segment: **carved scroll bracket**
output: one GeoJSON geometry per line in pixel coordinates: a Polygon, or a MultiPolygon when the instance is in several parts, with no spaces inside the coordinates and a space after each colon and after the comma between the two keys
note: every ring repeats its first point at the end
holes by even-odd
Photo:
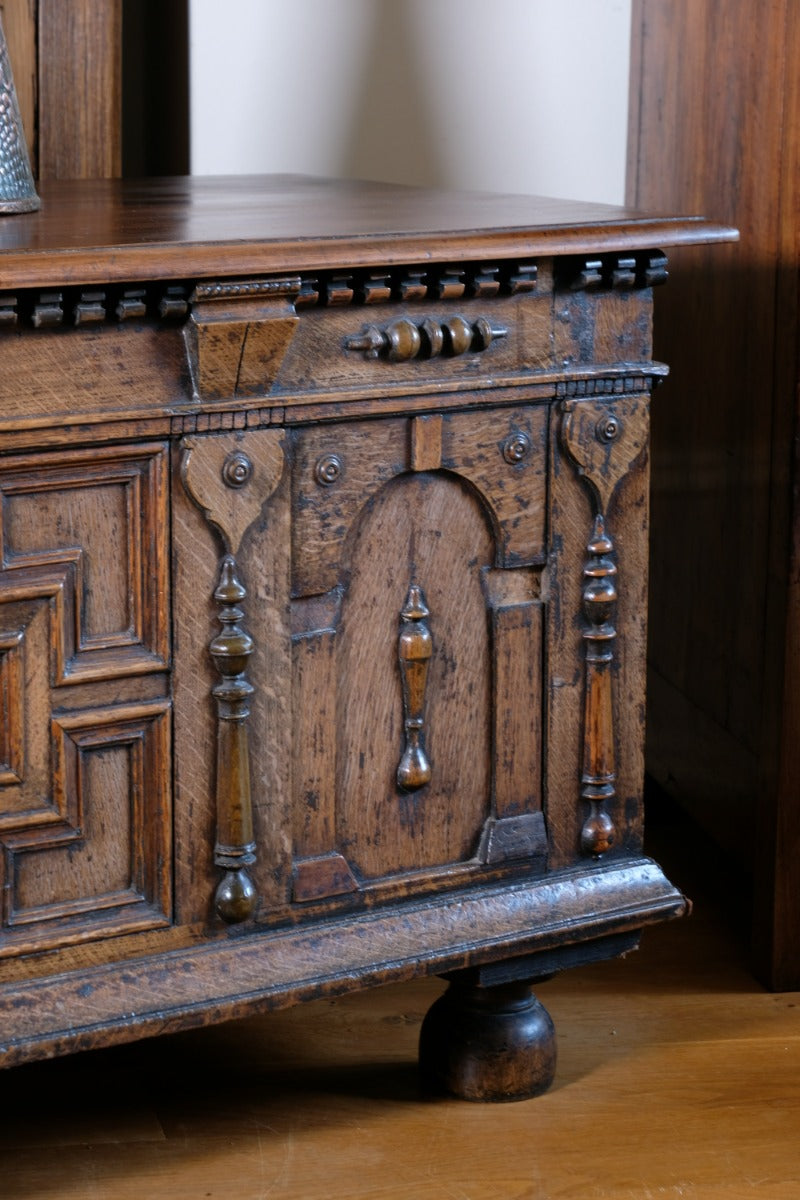
{"type": "Polygon", "coordinates": [[[607,402],[597,399],[565,401],[562,434],[564,445],[590,489],[598,512],[605,516],[617,486],[629,471],[647,444],[649,424],[648,404],[645,398],[638,396],[607,402]]]}
{"type": "Polygon", "coordinates": [[[220,631],[208,647],[220,680],[212,690],[217,710],[217,758],[216,781],[217,826],[214,862],[224,873],[215,893],[215,909],[226,923],[239,923],[253,915],[258,897],[247,870],[255,861],[256,844],[254,838],[248,738],[249,699],[254,690],[245,673],[255,645],[243,627],[246,590],[240,579],[236,557],[246,532],[258,518],[265,502],[278,486],[285,466],[279,430],[233,435],[187,438],[183,444],[182,479],[189,495],[220,534],[225,551],[214,596],[219,606],[220,631]]]}
{"type": "Polygon", "coordinates": [[[226,552],[236,557],[246,532],[259,517],[264,504],[279,485],[284,470],[284,455],[280,430],[260,430],[241,434],[195,436],[184,438],[181,468],[184,485],[191,498],[221,535],[226,552]]]}
{"type": "Polygon", "coordinates": [[[590,809],[581,831],[581,851],[597,859],[614,845],[615,827],[608,810],[616,795],[616,780],[612,684],[613,648],[617,634],[614,624],[617,596],[614,546],[606,526],[606,515],[613,495],[646,446],[648,434],[648,412],[646,400],[640,397],[627,397],[611,404],[596,400],[572,400],[565,402],[562,435],[565,447],[591,492],[595,511],[593,526],[587,546],[589,556],[584,565],[582,599],[584,623],[585,669],[583,754],[580,795],[590,809]]]}

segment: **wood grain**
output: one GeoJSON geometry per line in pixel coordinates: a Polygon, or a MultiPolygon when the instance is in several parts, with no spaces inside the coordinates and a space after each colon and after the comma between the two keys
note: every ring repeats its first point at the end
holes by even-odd
{"type": "Polygon", "coordinates": [[[797,423],[798,333],[798,137],[800,102],[795,64],[800,50],[800,27],[795,3],[779,0],[758,13],[745,1],[725,4],[639,0],[634,5],[634,42],[628,192],[632,204],[695,205],[741,227],[742,242],[711,256],[699,248],[672,255],[670,285],[658,295],[655,353],[672,364],[672,373],[653,409],[653,490],[651,667],[657,673],[648,750],[650,769],[757,878],[754,950],[763,977],[775,986],[797,987],[800,981],[796,934],[800,880],[794,817],[800,784],[795,774],[797,573],[794,435],[797,423]],[[746,543],[747,570],[737,573],[735,596],[730,591],[730,565],[746,543]]]}
{"type": "Polygon", "coordinates": [[[0,953],[18,953],[167,923],[171,907],[171,826],[169,702],[162,679],[169,660],[165,446],[157,443],[29,456],[7,456],[0,467],[3,520],[0,535],[0,617],[4,646],[3,722],[5,747],[0,823],[4,835],[3,886],[5,898],[0,953]],[[119,680],[132,678],[123,705],[119,680]]]}
{"type": "Polygon", "coordinates": [[[492,545],[485,517],[475,499],[455,483],[429,475],[402,476],[380,494],[362,518],[352,550],[350,587],[343,605],[339,669],[337,784],[340,838],[350,858],[367,877],[379,877],[393,871],[413,870],[471,858],[490,803],[489,746],[490,666],[488,628],[479,569],[492,563],[492,545]],[[428,623],[436,649],[429,666],[425,705],[426,744],[433,780],[421,793],[399,794],[394,780],[403,746],[403,709],[397,660],[399,617],[411,580],[422,584],[431,614],[428,623]]]}
{"type": "Polygon", "coordinates": [[[509,888],[487,887],[462,896],[456,905],[422,899],[397,909],[392,907],[298,928],[253,933],[247,938],[209,938],[174,955],[148,955],[127,963],[123,972],[113,961],[71,973],[16,982],[0,993],[0,1015],[3,1019],[0,1055],[6,1065],[208,1023],[209,1016],[218,1021],[351,990],[356,979],[362,987],[438,971],[444,973],[506,957],[531,956],[531,973],[536,975],[535,956],[541,952],[552,965],[552,948],[580,937],[599,938],[634,930],[684,913],[688,904],[650,859],[638,857],[602,871],[590,870],[509,888]]]}
{"type": "Polygon", "coordinates": [[[0,228],[0,277],[5,288],[13,272],[16,287],[136,279],[155,273],[162,278],[313,270],[346,262],[349,267],[414,263],[418,261],[515,257],[523,247],[525,256],[580,253],[601,244],[609,250],[731,239],[732,228],[697,218],[651,217],[616,207],[537,198],[429,191],[386,185],[277,176],[224,178],[175,177],[148,182],[111,180],[42,182],[42,210],[0,228]],[[237,214],[236,238],[230,240],[229,221],[232,210],[237,214]],[[102,246],[114,248],[113,260],[101,258],[102,246]]]}
{"type": "Polygon", "coordinates": [[[38,0],[39,110],[38,174],[39,180],[113,178],[121,174],[121,40],[122,0],[71,0],[68,4],[55,0],[38,0]]]}
{"type": "MultiPolygon", "coordinates": [[[[213,1022],[421,974],[467,970],[490,1011],[525,999],[527,979],[632,950],[644,926],[685,912],[686,901],[642,851],[642,713],[647,531],[646,398],[664,368],[650,360],[651,286],[664,277],[663,258],[649,242],[731,237],[725,226],[566,203],[449,195],[288,178],[55,185],[41,222],[0,226],[0,314],[12,375],[0,447],[2,545],[0,673],[6,862],[39,851],[43,828],[61,822],[54,869],[6,879],[4,918],[55,915],[37,948],[2,970],[0,1021],[6,1064],[213,1022]],[[565,407],[588,414],[579,439],[605,437],[619,449],[578,458],[602,502],[619,570],[618,643],[601,704],[584,719],[583,576],[596,506],[558,436],[565,407]],[[582,762],[593,740],[617,767],[616,844],[599,863],[580,854],[582,762]],[[255,908],[213,906],[220,871],[246,867],[253,883],[238,890],[255,908]],[[352,346],[366,320],[396,335],[395,360],[352,346]],[[129,891],[150,927],[107,916],[129,891]],[[78,829],[92,835],[95,859],[67,844],[78,829]],[[85,270],[103,275],[103,287],[72,287],[85,270]],[[618,423],[636,425],[629,447],[618,423]]],[[[505,1092],[486,1066],[475,1095],[505,1092]]],[[[507,1078],[524,1076],[525,1034],[507,1078]]],[[[493,1017],[476,1060],[491,1062],[493,1017]]]]}
{"type": "MultiPolygon", "coordinates": [[[[484,1106],[420,1098],[415,1064],[422,1015],[443,989],[439,980],[416,981],[127,1047],[21,1067],[5,1076],[14,1096],[4,1109],[0,1146],[5,1195],[14,1200],[56,1196],[80,1200],[90,1193],[98,1200],[170,1200],[230,1192],[232,1178],[242,1196],[267,1193],[279,1200],[322,1194],[336,1200],[373,1200],[377,1196],[438,1200],[454,1190],[465,1200],[526,1200],[547,1194],[571,1200],[625,1200],[670,1194],[692,1200],[795,1200],[800,1180],[796,1133],[800,1110],[796,1081],[800,1065],[800,1014],[795,995],[769,996],[748,976],[740,937],[730,923],[727,880],[710,877],[706,867],[681,879],[696,899],[693,919],[647,931],[640,951],[626,961],[579,968],[541,986],[539,994],[554,1016],[559,1040],[556,1084],[546,1095],[517,1105],[484,1106]],[[600,1110],[607,1135],[594,1139],[591,1156],[575,1152],[575,1131],[595,1124],[600,1110]]],[[[676,870],[688,870],[680,846],[692,833],[679,827],[663,834],[657,852],[676,870]]]]}

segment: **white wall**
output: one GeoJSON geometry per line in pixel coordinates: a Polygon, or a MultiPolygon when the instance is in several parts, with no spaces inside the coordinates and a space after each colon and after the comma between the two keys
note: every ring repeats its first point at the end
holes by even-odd
{"type": "Polygon", "coordinates": [[[191,160],[193,173],[297,172],[366,177],[436,186],[539,193],[622,203],[624,196],[631,0],[190,0],[191,160]]]}

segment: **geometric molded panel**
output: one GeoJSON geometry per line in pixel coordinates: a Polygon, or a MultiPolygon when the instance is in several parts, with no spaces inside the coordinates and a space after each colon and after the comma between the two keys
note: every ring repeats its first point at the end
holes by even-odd
{"type": "Polygon", "coordinates": [[[0,751],[5,743],[7,750],[2,756],[5,768],[0,771],[0,831],[38,824],[53,824],[64,820],[65,814],[56,807],[52,783],[49,664],[52,646],[52,626],[60,623],[56,615],[63,594],[53,579],[46,580],[39,574],[35,588],[31,579],[24,590],[25,600],[19,600],[0,581],[0,627],[15,631],[0,638],[13,644],[0,658],[0,686],[4,702],[1,721],[0,751]]]}
{"type": "Polygon", "coordinates": [[[24,751],[23,743],[22,664],[22,631],[4,632],[0,625],[0,787],[22,783],[24,751]]]}
{"type": "Polygon", "coordinates": [[[64,816],[57,824],[21,826],[3,836],[3,905],[0,952],[50,945],[165,925],[169,921],[171,905],[171,825],[169,739],[170,701],[164,700],[58,715],[52,719],[52,757],[55,765],[53,807],[64,816]]]}
{"type": "Polygon", "coordinates": [[[66,813],[59,809],[54,787],[50,728],[52,659],[58,659],[63,641],[58,633],[71,625],[65,617],[65,601],[72,591],[62,585],[65,581],[60,567],[30,572],[7,572],[0,575],[0,627],[15,629],[16,648],[6,656],[10,700],[5,721],[9,743],[14,745],[15,767],[0,777],[0,831],[38,824],[53,824],[65,819],[66,813]],[[26,582],[14,589],[7,585],[9,577],[26,582]]]}
{"type": "Polygon", "coordinates": [[[54,624],[55,652],[53,686],[151,672],[168,664],[167,447],[148,444],[7,458],[0,468],[0,588],[13,589],[21,600],[27,582],[43,571],[63,594],[57,602],[62,620],[54,624]]]}
{"type": "Polygon", "coordinates": [[[171,853],[170,702],[164,695],[169,658],[168,447],[163,442],[16,456],[0,459],[0,701],[0,955],[168,924],[171,911],[171,853]]]}

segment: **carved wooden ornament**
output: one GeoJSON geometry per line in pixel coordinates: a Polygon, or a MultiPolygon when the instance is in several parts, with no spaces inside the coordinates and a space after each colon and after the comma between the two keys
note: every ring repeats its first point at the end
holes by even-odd
{"type": "Polygon", "coordinates": [[[247,721],[249,717],[249,699],[254,689],[246,678],[245,672],[254,647],[253,641],[240,625],[244,615],[241,605],[247,594],[238,577],[235,559],[227,554],[222,561],[219,582],[214,595],[220,606],[219,619],[222,629],[208,647],[221,680],[213,689],[218,716],[216,791],[217,803],[217,835],[215,849],[215,864],[226,871],[215,893],[215,907],[219,916],[228,923],[239,923],[254,913],[257,898],[254,886],[245,868],[255,862],[256,845],[254,840],[247,721]]]}
{"type": "Polygon", "coordinates": [[[301,283],[299,276],[273,280],[227,281],[199,284],[191,299],[191,318],[185,329],[189,364],[195,392],[198,398],[215,401],[235,396],[267,395],[274,383],[299,323],[292,303],[300,295],[301,283]]]}
{"type": "Polygon", "coordinates": [[[562,434],[564,445],[593,494],[599,512],[605,515],[616,487],[629,471],[647,444],[649,423],[647,400],[642,397],[629,397],[616,402],[604,402],[598,399],[565,401],[562,434]]]}
{"type": "Polygon", "coordinates": [[[430,616],[421,587],[412,583],[401,615],[401,627],[398,650],[401,673],[406,744],[397,771],[397,786],[406,791],[416,791],[431,781],[432,771],[422,743],[424,724],[424,701],[429,661],[432,654],[432,638],[425,620],[430,616]]]}
{"type": "Polygon", "coordinates": [[[242,434],[215,435],[188,437],[183,441],[182,476],[187,492],[204,514],[207,520],[218,529],[227,552],[236,556],[245,533],[260,515],[262,507],[278,486],[284,470],[284,453],[279,430],[260,430],[242,434]]]}
{"type": "Polygon", "coordinates": [[[613,645],[617,635],[614,624],[617,595],[613,542],[606,529],[606,513],[616,488],[645,449],[648,433],[647,402],[641,397],[630,398],[606,404],[599,400],[573,400],[565,402],[562,436],[568,452],[588,486],[595,504],[594,524],[587,546],[589,556],[584,565],[583,610],[585,621],[582,634],[585,647],[584,738],[580,797],[590,806],[581,831],[581,851],[597,859],[614,845],[615,827],[608,810],[615,797],[616,774],[614,744],[614,720],[612,687],[613,645]]]}
{"type": "Polygon", "coordinates": [[[246,532],[259,517],[263,505],[278,486],[285,466],[280,432],[267,430],[241,435],[208,436],[185,439],[181,473],[188,493],[220,535],[225,549],[214,597],[220,606],[219,619],[222,628],[208,647],[221,681],[212,689],[217,708],[217,768],[216,775],[217,831],[214,863],[225,872],[214,895],[217,914],[228,923],[239,923],[253,915],[258,897],[246,869],[255,859],[248,735],[249,698],[254,691],[245,674],[255,644],[242,626],[246,590],[239,577],[236,555],[246,532]]]}

